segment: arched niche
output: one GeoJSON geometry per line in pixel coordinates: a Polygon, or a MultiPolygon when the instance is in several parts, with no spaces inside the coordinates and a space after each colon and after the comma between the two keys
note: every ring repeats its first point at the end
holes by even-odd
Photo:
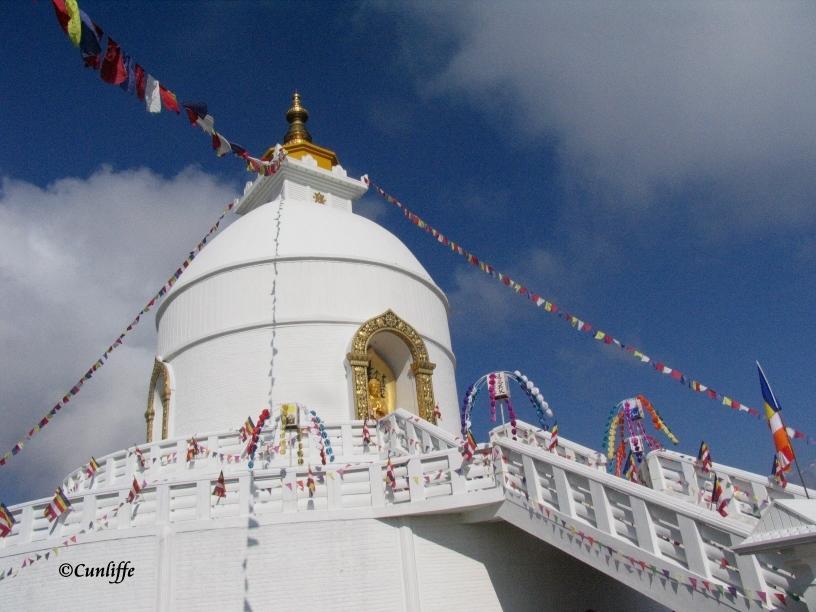
{"type": "Polygon", "coordinates": [[[151,442],[155,439],[164,439],[168,437],[171,393],[169,366],[156,357],[150,380],[145,416],[146,422],[146,441],[151,442]],[[155,422],[156,408],[157,403],[162,409],[160,432],[159,424],[155,422]]]}
{"type": "Polygon", "coordinates": [[[385,312],[366,321],[358,329],[352,338],[351,349],[347,356],[352,375],[353,394],[356,418],[360,419],[373,418],[369,404],[368,371],[372,361],[369,352],[374,338],[380,334],[395,335],[407,349],[410,359],[410,370],[414,379],[416,409],[419,416],[431,422],[435,422],[434,411],[435,403],[432,376],[435,365],[430,362],[425,342],[413,327],[389,309],[385,312]]]}

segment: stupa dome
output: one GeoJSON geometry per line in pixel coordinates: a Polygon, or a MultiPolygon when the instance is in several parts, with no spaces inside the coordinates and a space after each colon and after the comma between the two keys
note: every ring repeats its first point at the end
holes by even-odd
{"type": "Polygon", "coordinates": [[[361,216],[331,206],[318,206],[311,202],[288,201],[281,210],[279,201],[255,209],[224,230],[192,263],[170,293],[170,297],[204,277],[230,268],[268,261],[273,258],[284,259],[324,258],[338,260],[351,260],[391,267],[418,278],[434,286],[432,279],[409,249],[395,236],[377,224],[361,216]],[[280,232],[277,245],[275,239],[280,214],[280,232]]]}
{"type": "Polygon", "coordinates": [[[400,407],[432,421],[436,404],[441,410],[443,426],[455,432],[458,414],[453,355],[449,331],[447,298],[407,247],[389,231],[352,211],[352,203],[368,190],[365,182],[348,177],[333,152],[303,140],[285,145],[288,155],[274,175],[261,177],[249,186],[235,210],[241,217],[214,239],[191,264],[157,311],[158,347],[146,414],[149,440],[236,428],[248,417],[285,402],[298,402],[318,411],[324,419],[344,420],[383,416],[400,407]]]}

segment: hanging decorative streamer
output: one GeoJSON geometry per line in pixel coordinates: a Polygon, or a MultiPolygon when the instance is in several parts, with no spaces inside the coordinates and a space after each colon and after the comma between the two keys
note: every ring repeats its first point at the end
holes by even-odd
{"type": "Polygon", "coordinates": [[[327,462],[327,457],[329,462],[333,463],[335,458],[330,438],[326,430],[323,422],[315,410],[310,410],[309,415],[311,419],[317,435],[319,439],[319,449],[321,457],[321,461],[324,466],[327,462]]]}
{"type": "Polygon", "coordinates": [[[462,452],[466,459],[471,459],[476,446],[471,431],[472,424],[471,417],[472,409],[476,398],[481,388],[486,386],[489,395],[490,417],[492,422],[496,423],[497,409],[498,405],[506,406],[510,420],[511,434],[515,441],[517,433],[517,423],[516,414],[511,401],[508,380],[514,380],[518,384],[536,411],[539,423],[543,429],[547,429],[545,415],[550,418],[554,415],[548,404],[544,399],[539,389],[527,376],[517,370],[513,372],[503,371],[492,372],[481,377],[474,383],[467,388],[460,411],[460,420],[461,432],[463,440],[462,452]]]}
{"type": "Polygon", "coordinates": [[[265,423],[270,417],[270,412],[268,408],[265,408],[260,414],[257,420],[257,422],[250,436],[245,453],[248,458],[249,456],[249,463],[248,465],[251,470],[254,466],[254,461],[255,455],[258,445],[259,437],[262,429],[265,423]]]}
{"type": "MultiPolygon", "coordinates": [[[[372,186],[380,197],[398,208],[406,219],[435,238],[441,244],[464,258],[483,272],[501,282],[518,294],[528,299],[535,305],[567,322],[577,331],[590,335],[594,340],[615,346],[643,364],[651,364],[656,372],[670,377],[686,387],[737,411],[746,413],[761,419],[761,414],[757,409],[737,401],[687,376],[680,371],[650,357],[632,345],[628,345],[574,315],[568,313],[552,302],[533,292],[510,277],[498,271],[492,266],[447,237],[410,210],[396,198],[385,191],[367,176],[361,177],[365,183],[372,186]]],[[[787,427],[793,438],[806,440],[807,444],[816,444],[816,437],[808,436],[803,432],[787,427]]]]}
{"type": "Polygon", "coordinates": [[[23,448],[25,444],[53,420],[57,413],[79,393],[85,383],[91,379],[99,369],[105,365],[110,357],[111,353],[122,345],[126,336],[137,326],[143,316],[157,305],[178,280],[193,260],[201,251],[209,240],[218,230],[223,219],[236,205],[237,200],[233,200],[226,207],[211,228],[172,275],[159,290],[147,303],[110,346],[103,353],[100,357],[55,405],[51,410],[47,413],[8,451],[0,459],[0,466],[4,466],[10,458],[17,455],[23,448]]]}
{"type": "Polygon", "coordinates": [[[617,476],[622,476],[632,481],[639,482],[637,471],[646,453],[650,450],[662,448],[658,440],[647,434],[643,426],[646,413],[650,415],[654,428],[663,432],[675,445],[679,442],[676,436],[672,433],[650,401],[642,395],[620,401],[611,411],[608,419],[602,447],[606,449],[608,459],[615,458],[615,463],[608,464],[608,468],[617,476]],[[616,439],[620,441],[615,454],[616,439]]]}
{"type": "MultiPolygon", "coordinates": [[[[79,47],[85,67],[100,71],[101,80],[117,86],[145,103],[147,112],[158,113],[163,109],[180,115],[181,111],[176,94],[148,73],[108,35],[105,55],[100,59],[102,42],[106,33],[79,8],[75,0],[51,0],[58,23],[74,45],[79,47]]],[[[270,156],[252,157],[245,148],[229,140],[214,130],[214,118],[208,114],[206,104],[188,102],[182,104],[192,125],[199,127],[208,135],[213,149],[219,158],[231,152],[245,162],[247,171],[269,176],[276,173],[281,160],[276,149],[270,156]]]]}

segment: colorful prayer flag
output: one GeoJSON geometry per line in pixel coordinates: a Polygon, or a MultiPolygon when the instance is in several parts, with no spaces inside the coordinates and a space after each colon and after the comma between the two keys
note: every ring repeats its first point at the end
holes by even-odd
{"type": "Polygon", "coordinates": [[[558,432],[559,430],[556,422],[550,430],[550,439],[546,449],[552,452],[556,452],[555,450],[558,444],[558,432]]]}
{"type": "Polygon", "coordinates": [[[106,52],[100,68],[100,76],[103,81],[117,85],[126,80],[126,72],[120,47],[109,35],[106,52]]]}
{"type": "Polygon", "coordinates": [[[757,366],[764,403],[765,413],[773,436],[774,444],[782,471],[789,471],[795,458],[791,442],[787,431],[782,421],[781,414],[781,408],[772,391],[761,367],[757,361],[757,366]]]}
{"type": "Polygon", "coordinates": [[[16,522],[13,516],[6,506],[0,501],[0,537],[6,537],[11,531],[16,522]]]}
{"type": "Polygon", "coordinates": [[[133,502],[141,492],[146,484],[145,482],[139,483],[137,479],[134,477],[131,488],[127,497],[127,502],[133,502]]]}
{"type": "Polygon", "coordinates": [[[71,504],[65,495],[61,487],[56,489],[54,497],[50,503],[44,510],[43,514],[51,523],[64,513],[70,510],[71,504]]]}
{"type": "Polygon", "coordinates": [[[779,485],[783,488],[785,488],[787,484],[787,480],[784,474],[785,470],[779,460],[779,455],[777,452],[774,456],[771,473],[779,485]]]}
{"type": "Polygon", "coordinates": [[[712,469],[713,465],[710,453],[710,449],[705,441],[702,441],[698,452],[697,461],[697,465],[703,473],[708,473],[712,469]]]}
{"type": "Polygon", "coordinates": [[[123,81],[120,84],[120,88],[130,94],[135,94],[136,88],[135,62],[132,57],[122,52],[122,58],[125,77],[123,81]]]}
{"type": "Polygon", "coordinates": [[[222,498],[226,497],[226,493],[225,480],[222,470],[220,473],[213,491],[213,495],[222,498]]]}
{"type": "MultiPolygon", "coordinates": [[[[145,100],[146,80],[146,72],[137,62],[134,66],[135,90],[136,96],[141,100],[145,100]]],[[[152,307],[152,302],[147,305],[152,307]]]]}
{"type": "Polygon", "coordinates": [[[101,41],[103,34],[102,30],[96,25],[84,11],[80,10],[81,28],[80,50],[83,60],[85,66],[94,69],[98,69],[100,65],[101,41]]]}
{"type": "Polygon", "coordinates": [[[161,112],[160,82],[150,75],[148,73],[146,77],[144,97],[146,107],[148,112],[153,113],[157,113],[161,112]]]}
{"type": "Polygon", "coordinates": [[[711,502],[717,511],[721,516],[726,517],[728,514],[725,508],[727,507],[728,500],[724,498],[724,489],[717,475],[715,473],[712,487],[711,502]]]}
{"type": "Polygon", "coordinates": [[[99,465],[93,456],[92,456],[90,461],[86,469],[86,474],[88,478],[92,478],[95,475],[99,468],[99,465]]]}
{"type": "Polygon", "coordinates": [[[80,11],[76,0],[65,0],[64,4],[68,20],[66,27],[66,33],[74,46],[79,46],[82,33],[80,11]]]}
{"type": "Polygon", "coordinates": [[[164,108],[175,112],[180,114],[180,109],[176,97],[174,93],[163,86],[159,84],[160,95],[161,101],[164,108]]]}

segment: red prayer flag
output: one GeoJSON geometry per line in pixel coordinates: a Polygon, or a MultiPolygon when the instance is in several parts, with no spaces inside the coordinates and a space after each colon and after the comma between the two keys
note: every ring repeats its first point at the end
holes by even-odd
{"type": "Polygon", "coordinates": [[[121,48],[109,35],[107,48],[105,54],[100,70],[100,76],[102,80],[111,84],[120,84],[127,79],[127,72],[124,63],[121,48]]]}
{"type": "Polygon", "coordinates": [[[141,100],[145,100],[146,78],[146,74],[143,68],[139,64],[135,64],[134,69],[135,82],[136,90],[137,97],[141,100]]]}
{"type": "Polygon", "coordinates": [[[69,19],[65,5],[64,0],[52,0],[52,2],[58,22],[63,31],[63,32],[67,34],[67,27],[69,19]]]}
{"type": "Polygon", "coordinates": [[[175,94],[164,87],[165,86],[160,85],[160,94],[163,107],[166,109],[174,111],[178,114],[180,113],[180,108],[177,101],[175,94]]]}

